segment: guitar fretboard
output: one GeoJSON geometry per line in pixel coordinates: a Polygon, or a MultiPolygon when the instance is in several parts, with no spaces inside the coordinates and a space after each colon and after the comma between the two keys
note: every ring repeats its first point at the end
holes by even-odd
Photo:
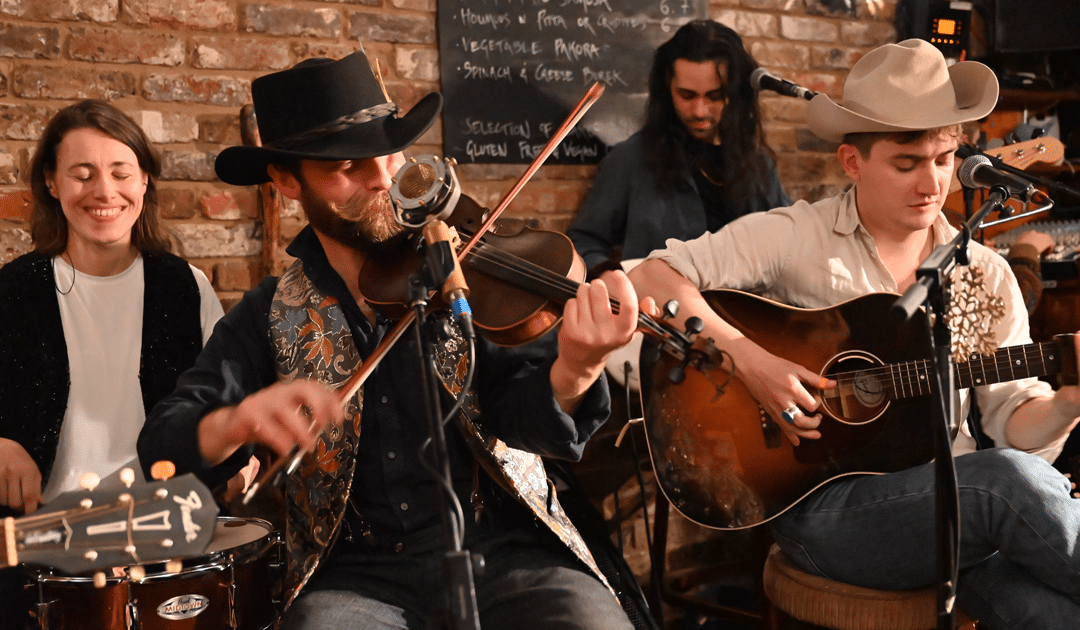
{"type": "MultiPolygon", "coordinates": [[[[965,362],[955,365],[958,388],[968,388],[1031,377],[1037,377],[1060,373],[1061,367],[1061,346],[1056,340],[1019,346],[1001,348],[992,356],[975,356],[965,362]]],[[[932,363],[926,359],[894,364],[880,368],[888,371],[888,388],[893,400],[931,394],[934,381],[932,363]]]]}

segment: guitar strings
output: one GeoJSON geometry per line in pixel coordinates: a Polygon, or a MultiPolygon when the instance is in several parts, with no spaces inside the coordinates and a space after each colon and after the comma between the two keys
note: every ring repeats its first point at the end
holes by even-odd
{"type": "MultiPolygon", "coordinates": [[[[955,370],[962,381],[966,376],[969,382],[964,386],[978,386],[1017,378],[1017,370],[1021,371],[1021,378],[1048,374],[1047,364],[1054,361],[1047,358],[1047,348],[1052,349],[1051,356],[1059,349],[1056,341],[1031,344],[1020,347],[1010,347],[999,349],[994,355],[955,365],[955,370]],[[998,375],[1007,371],[1012,378],[995,380],[976,384],[976,373],[981,374],[985,377],[989,372],[998,375]]],[[[886,383],[883,389],[894,393],[893,398],[897,398],[894,392],[901,391],[910,396],[925,393],[922,386],[931,384],[927,378],[932,372],[930,361],[926,359],[916,360],[832,375],[833,380],[843,384],[856,383],[873,377],[886,383]]],[[[871,391],[864,387],[853,385],[863,391],[871,391]]]]}

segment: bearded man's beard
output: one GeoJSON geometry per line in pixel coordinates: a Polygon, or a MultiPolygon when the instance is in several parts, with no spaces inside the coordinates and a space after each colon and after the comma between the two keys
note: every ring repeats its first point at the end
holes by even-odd
{"type": "Polygon", "coordinates": [[[394,220],[394,209],[388,193],[382,192],[370,195],[358,195],[343,205],[331,204],[317,195],[307,184],[303,182],[299,198],[310,224],[321,233],[343,244],[368,253],[379,253],[395,250],[408,235],[406,229],[394,220]]]}

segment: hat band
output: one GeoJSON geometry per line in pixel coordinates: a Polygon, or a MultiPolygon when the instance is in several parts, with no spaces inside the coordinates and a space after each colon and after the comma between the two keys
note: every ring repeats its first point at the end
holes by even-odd
{"type": "Polygon", "coordinates": [[[280,149],[291,149],[316,139],[337,133],[353,126],[388,116],[395,115],[398,110],[396,103],[389,102],[376,105],[336,119],[300,133],[267,144],[266,147],[280,149]]]}

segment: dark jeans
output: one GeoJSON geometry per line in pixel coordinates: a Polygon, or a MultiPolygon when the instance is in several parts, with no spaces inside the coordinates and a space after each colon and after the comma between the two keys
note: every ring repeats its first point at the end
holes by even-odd
{"type": "MultiPolygon", "coordinates": [[[[1010,449],[987,449],[955,458],[961,512],[958,604],[989,630],[1069,630],[1078,627],[1080,616],[1080,501],[1070,496],[1070,482],[1040,457],[1010,449]]],[[[928,464],[897,473],[840,480],[818,491],[774,522],[774,537],[786,554],[804,570],[848,583],[880,589],[907,589],[928,586],[937,581],[933,464],[928,464]]]]}
{"type": "MultiPolygon", "coordinates": [[[[572,553],[555,540],[554,535],[531,526],[498,531],[484,524],[470,527],[465,547],[484,558],[484,568],[475,579],[480,626],[484,630],[631,630],[632,626],[616,598],[572,553]]],[[[286,614],[282,627],[288,630],[336,628],[347,629],[396,629],[425,630],[442,626],[447,588],[442,566],[443,551],[441,531],[437,529],[372,550],[356,550],[335,554],[334,560],[320,570],[286,614]],[[404,543],[401,552],[394,549],[397,542],[404,543]]]]}

